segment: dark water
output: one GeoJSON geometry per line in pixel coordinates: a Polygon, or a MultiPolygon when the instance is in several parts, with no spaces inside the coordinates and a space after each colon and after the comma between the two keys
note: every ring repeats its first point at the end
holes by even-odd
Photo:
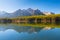
{"type": "Polygon", "coordinates": [[[47,30],[43,29],[43,27],[39,28],[41,27],[37,27],[25,26],[21,26],[6,24],[8,25],[0,25],[0,40],[60,40],[60,28],[56,28],[47,30]]]}

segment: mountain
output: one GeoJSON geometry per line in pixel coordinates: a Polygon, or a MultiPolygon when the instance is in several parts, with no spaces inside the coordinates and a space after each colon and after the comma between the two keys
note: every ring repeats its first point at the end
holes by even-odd
{"type": "Polygon", "coordinates": [[[35,9],[37,10],[34,10],[34,15],[43,15],[43,11],[42,13],[39,9],[35,9]]]}
{"type": "Polygon", "coordinates": [[[13,14],[17,16],[26,16],[37,15],[43,15],[43,11],[42,13],[39,9],[34,10],[30,8],[26,9],[20,10],[22,9],[20,9],[14,12],[13,14]]]}
{"type": "Polygon", "coordinates": [[[51,14],[55,14],[53,13],[48,13],[44,12],[46,13],[40,11],[39,9],[34,10],[34,9],[29,8],[27,9],[22,9],[24,10],[19,9],[17,10],[12,13],[8,13],[4,11],[0,12],[0,18],[8,18],[21,16],[29,16],[36,15],[40,15],[51,14]]]}
{"type": "Polygon", "coordinates": [[[9,14],[7,12],[3,11],[1,12],[0,13],[0,18],[3,18],[8,17],[9,14]]]}
{"type": "Polygon", "coordinates": [[[30,8],[28,8],[27,10],[32,16],[34,14],[34,10],[30,8]]]}

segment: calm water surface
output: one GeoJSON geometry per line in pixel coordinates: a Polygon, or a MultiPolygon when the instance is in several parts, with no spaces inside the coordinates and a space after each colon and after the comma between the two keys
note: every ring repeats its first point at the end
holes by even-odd
{"type": "Polygon", "coordinates": [[[8,25],[0,25],[0,40],[60,40],[60,28],[57,28],[46,30],[41,27],[40,29],[40,27],[36,27],[26,26],[21,26],[6,24],[8,25]]]}

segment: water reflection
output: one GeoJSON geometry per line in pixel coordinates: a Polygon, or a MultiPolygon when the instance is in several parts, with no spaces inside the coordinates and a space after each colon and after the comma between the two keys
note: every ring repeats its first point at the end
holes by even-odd
{"type": "Polygon", "coordinates": [[[8,24],[10,25],[0,25],[0,40],[60,40],[60,28],[56,28],[47,30],[41,30],[44,28],[40,27],[41,28],[37,27],[26,26],[22,26],[12,25],[8,24]]]}
{"type": "Polygon", "coordinates": [[[27,32],[31,33],[34,32],[38,32],[42,29],[44,28],[42,27],[38,27],[26,26],[19,26],[11,24],[6,24],[8,25],[0,25],[0,30],[3,31],[4,31],[8,29],[13,29],[19,32],[27,32]]]}

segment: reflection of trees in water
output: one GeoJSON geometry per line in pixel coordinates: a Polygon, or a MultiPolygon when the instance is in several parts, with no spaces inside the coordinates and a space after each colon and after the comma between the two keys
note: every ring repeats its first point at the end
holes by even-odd
{"type": "Polygon", "coordinates": [[[19,32],[27,32],[31,33],[34,32],[38,32],[42,29],[44,28],[42,27],[37,27],[25,26],[19,26],[11,25],[7,25],[5,26],[1,25],[0,29],[0,31],[2,27],[3,30],[12,29],[13,29],[19,32]]]}

